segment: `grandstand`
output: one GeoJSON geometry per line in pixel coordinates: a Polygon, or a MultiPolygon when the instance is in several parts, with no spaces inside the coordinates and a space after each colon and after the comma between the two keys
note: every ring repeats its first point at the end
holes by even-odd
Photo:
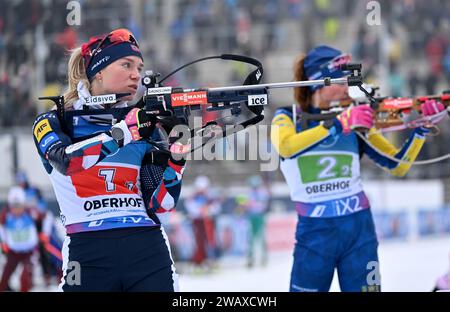
{"type": "MultiPolygon", "coordinates": [[[[441,92],[447,89],[450,80],[449,15],[450,10],[448,1],[381,1],[382,15],[382,26],[368,26],[366,22],[366,2],[351,0],[329,1],[296,0],[230,1],[203,0],[199,1],[180,0],[162,1],[82,1],[81,25],[67,26],[67,1],[59,0],[42,1],[4,1],[0,15],[0,87],[2,91],[0,97],[0,127],[7,131],[16,127],[28,129],[35,115],[48,109],[51,103],[36,100],[38,96],[59,94],[64,90],[67,58],[67,51],[94,34],[107,32],[112,28],[122,26],[130,28],[137,35],[147,61],[146,67],[166,74],[177,66],[199,57],[227,53],[245,54],[260,59],[265,66],[265,82],[292,81],[292,67],[295,56],[317,44],[325,42],[352,53],[354,58],[363,62],[366,80],[380,86],[382,95],[408,96],[441,92]]],[[[241,83],[246,70],[224,61],[210,61],[179,73],[173,83],[186,87],[233,85],[241,83]]],[[[187,175],[188,180],[200,169],[214,175],[214,167],[225,166],[222,174],[213,179],[226,183],[232,179],[222,175],[229,169],[244,175],[258,166],[255,162],[246,162],[245,166],[234,161],[220,162],[215,161],[191,167],[187,175]]],[[[432,144],[427,144],[422,154],[425,158],[445,154],[450,133],[448,126],[443,126],[441,135],[431,139],[432,144]]],[[[416,178],[437,178],[450,176],[449,162],[429,167],[425,170],[413,170],[409,176],[416,178]]],[[[271,102],[265,123],[269,123],[272,113],[276,107],[292,104],[291,90],[284,89],[271,92],[271,102]]],[[[368,164],[368,174],[372,177],[384,177],[383,172],[368,164]]],[[[13,159],[11,171],[22,164],[13,159]]]]}

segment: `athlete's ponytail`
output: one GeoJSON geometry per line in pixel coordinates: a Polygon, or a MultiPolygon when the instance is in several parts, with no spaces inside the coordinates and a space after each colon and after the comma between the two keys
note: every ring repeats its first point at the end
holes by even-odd
{"type": "MultiPolygon", "coordinates": [[[[294,90],[294,98],[296,102],[300,105],[303,111],[307,111],[311,104],[312,98],[313,93],[309,87],[295,87],[294,90]]],[[[304,81],[308,80],[304,69],[304,65],[306,54],[300,54],[297,58],[294,65],[294,81],[304,81]]]]}
{"type": "Polygon", "coordinates": [[[66,109],[73,109],[73,104],[78,98],[77,86],[80,80],[82,81],[87,89],[91,90],[91,85],[88,80],[86,74],[83,57],[82,58],[81,47],[78,47],[71,51],[70,58],[68,64],[68,89],[64,95],[65,105],[66,109]]]}

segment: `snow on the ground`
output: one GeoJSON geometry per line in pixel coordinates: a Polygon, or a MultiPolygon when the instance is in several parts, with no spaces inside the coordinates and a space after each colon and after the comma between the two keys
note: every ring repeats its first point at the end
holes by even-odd
{"type": "MultiPolygon", "coordinates": [[[[443,238],[431,238],[423,239],[412,242],[399,241],[395,242],[384,242],[380,244],[379,251],[382,291],[429,291],[433,289],[436,279],[447,271],[449,267],[450,237],[443,238]]],[[[232,266],[233,260],[223,264],[217,273],[204,275],[180,274],[180,291],[206,292],[211,291],[223,292],[238,291],[244,292],[249,291],[263,292],[267,291],[280,292],[288,291],[292,259],[291,252],[286,252],[271,255],[268,266],[248,269],[244,266],[242,261],[235,261],[236,265],[232,266]]],[[[332,284],[331,291],[339,291],[336,274],[332,284]]]]}
{"type": "MultiPolygon", "coordinates": [[[[380,268],[383,291],[429,291],[433,289],[436,279],[449,270],[450,236],[421,239],[412,242],[398,241],[381,242],[379,248],[380,268]]],[[[257,292],[288,292],[292,260],[291,251],[271,253],[268,264],[264,267],[256,267],[249,269],[245,266],[245,258],[232,258],[224,259],[219,263],[219,268],[212,273],[196,273],[179,265],[180,271],[179,281],[180,291],[205,292],[244,292],[248,291],[257,292]]],[[[44,287],[42,281],[39,277],[40,273],[38,268],[33,291],[56,291],[58,287],[54,286],[48,288],[44,287]]],[[[16,289],[19,284],[18,271],[10,283],[16,289]]],[[[331,291],[340,291],[336,276],[331,287],[331,291]]],[[[2,261],[0,261],[0,268],[4,267],[2,261]]]]}

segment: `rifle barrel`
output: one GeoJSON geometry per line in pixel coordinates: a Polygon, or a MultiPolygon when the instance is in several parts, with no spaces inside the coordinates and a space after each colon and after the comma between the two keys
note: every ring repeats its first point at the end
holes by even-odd
{"type": "Polygon", "coordinates": [[[324,79],[320,80],[300,81],[289,82],[271,83],[252,85],[234,86],[222,87],[208,88],[209,91],[228,91],[237,90],[235,91],[254,89],[261,89],[268,88],[266,89],[284,88],[305,87],[319,85],[327,85],[338,84],[343,85],[348,83],[348,78],[337,78],[335,79],[324,79]]]}

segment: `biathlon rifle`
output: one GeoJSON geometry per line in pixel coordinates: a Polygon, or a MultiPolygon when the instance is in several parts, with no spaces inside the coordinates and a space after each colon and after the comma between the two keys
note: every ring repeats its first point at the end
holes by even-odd
{"type": "MultiPolygon", "coordinates": [[[[71,137],[75,139],[74,132],[74,127],[77,123],[77,119],[82,116],[89,116],[89,121],[95,121],[100,124],[110,125],[122,120],[133,107],[143,108],[147,113],[156,115],[158,120],[163,122],[165,118],[177,117],[182,124],[188,124],[192,111],[198,110],[205,106],[207,111],[218,111],[229,110],[231,115],[207,122],[200,127],[191,130],[191,139],[197,136],[204,137],[207,128],[211,126],[220,126],[220,133],[215,132],[211,138],[224,137],[242,130],[251,125],[255,125],[264,119],[264,107],[269,104],[268,90],[279,88],[305,87],[318,85],[347,84],[351,86],[358,86],[364,93],[368,92],[362,87],[361,64],[346,64],[344,69],[352,73],[347,77],[334,79],[328,78],[317,80],[260,84],[263,74],[263,66],[258,60],[245,56],[229,54],[202,58],[189,63],[175,70],[159,81],[160,74],[148,71],[142,79],[142,83],[145,87],[145,94],[135,106],[122,108],[114,108],[114,104],[118,102],[120,98],[130,94],[110,94],[90,97],[85,99],[86,103],[81,110],[66,110],[64,106],[64,96],[40,97],[39,100],[52,100],[56,105],[58,118],[65,132],[71,137]],[[229,86],[223,87],[186,89],[181,87],[167,87],[163,85],[164,81],[178,71],[192,64],[211,59],[231,60],[248,63],[258,68],[249,74],[241,86],[229,86]],[[236,123],[237,118],[241,115],[244,105],[254,116],[249,119],[236,123]],[[105,109],[92,109],[88,106],[102,104],[105,109]],[[231,123],[223,121],[231,119],[231,123]],[[229,125],[233,126],[230,131],[229,125]],[[227,129],[222,128],[227,125],[227,129]]],[[[201,145],[196,147],[197,148],[207,143],[203,140],[201,145]]],[[[156,146],[158,142],[150,142],[156,146]]]]}

